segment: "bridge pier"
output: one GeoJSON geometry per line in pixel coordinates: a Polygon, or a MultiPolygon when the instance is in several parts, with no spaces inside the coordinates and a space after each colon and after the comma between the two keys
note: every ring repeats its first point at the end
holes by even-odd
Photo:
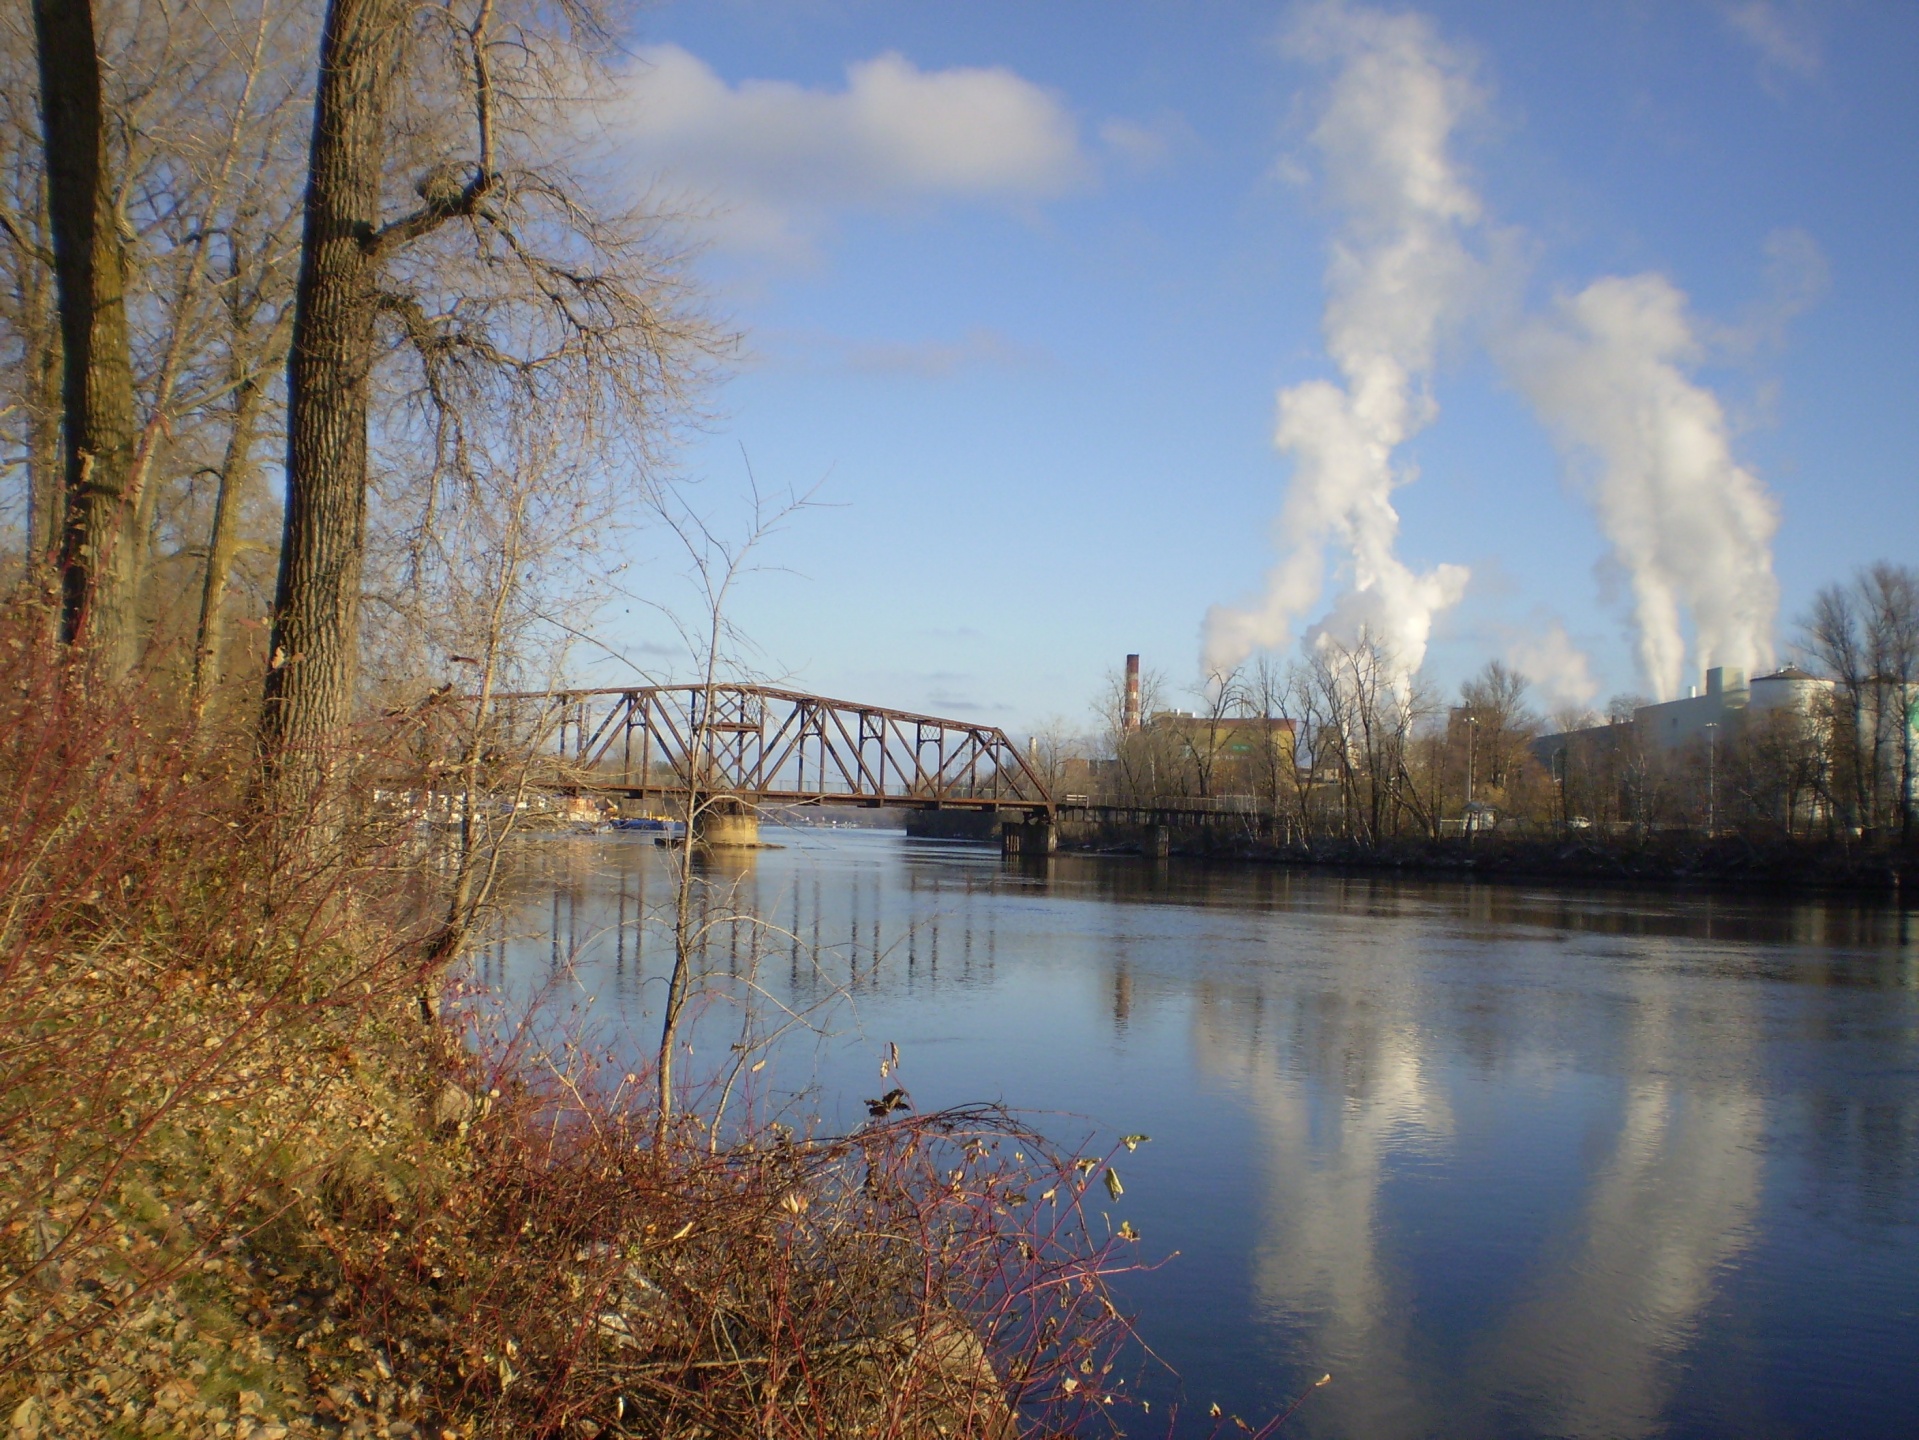
{"type": "Polygon", "coordinates": [[[928,810],[909,810],[905,818],[905,830],[909,838],[967,841],[989,845],[1001,838],[1004,819],[1000,812],[994,810],[945,808],[928,810]]]}
{"type": "Polygon", "coordinates": [[[1001,834],[1003,855],[1045,856],[1054,854],[1057,850],[1058,838],[1057,826],[1051,818],[1041,815],[1022,820],[1003,822],[1001,834]]]}
{"type": "Polygon", "coordinates": [[[759,818],[755,809],[739,801],[722,799],[709,803],[696,812],[693,827],[693,840],[710,848],[758,848],[761,843],[759,837],[759,818]]]}

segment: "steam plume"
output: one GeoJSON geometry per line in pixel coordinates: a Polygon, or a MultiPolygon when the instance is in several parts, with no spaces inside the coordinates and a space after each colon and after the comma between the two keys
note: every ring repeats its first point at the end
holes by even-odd
{"type": "Polygon", "coordinates": [[[1588,706],[1601,689],[1594,675],[1589,657],[1577,646],[1561,620],[1536,614],[1529,629],[1510,635],[1505,652],[1506,660],[1535,686],[1540,695],[1554,710],[1588,706]]]}
{"type": "Polygon", "coordinates": [[[1659,700],[1680,694],[1687,649],[1682,625],[1690,617],[1698,668],[1729,665],[1751,671],[1773,663],[1772,628],[1779,597],[1769,551],[1778,516],[1762,484],[1733,458],[1723,411],[1716,397],[1687,375],[1701,353],[1682,293],[1660,275],[1602,278],[1559,304],[1555,316],[1526,327],[1513,347],[1515,381],[1580,466],[1600,524],[1630,582],[1641,672],[1659,700]]]}
{"type": "Polygon", "coordinates": [[[1338,68],[1326,108],[1312,137],[1331,193],[1345,216],[1327,271],[1326,344],[1344,382],[1309,381],[1280,393],[1276,445],[1294,459],[1294,475],[1275,530],[1282,556],[1268,574],[1264,596],[1248,608],[1211,607],[1204,626],[1203,662],[1209,674],[1230,669],[1257,648],[1283,645],[1325,589],[1329,543],[1342,551],[1336,568],[1348,586],[1317,630],[1345,641],[1362,629],[1385,645],[1406,675],[1422,663],[1434,615],[1462,598],[1469,572],[1453,564],[1416,574],[1393,554],[1399,523],[1390,492],[1413,476],[1393,462],[1393,451],[1438,413],[1426,389],[1443,326],[1477,285],[1478,267],[1461,239],[1481,218],[1480,202],[1446,153],[1453,130],[1480,102],[1461,58],[1441,42],[1423,16],[1351,8],[1333,0],[1304,10],[1289,39],[1294,54],[1338,68]]]}

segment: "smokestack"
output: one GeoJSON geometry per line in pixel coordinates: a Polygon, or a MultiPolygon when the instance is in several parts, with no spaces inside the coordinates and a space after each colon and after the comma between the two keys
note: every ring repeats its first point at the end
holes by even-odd
{"type": "Polygon", "coordinates": [[[1126,658],[1124,704],[1122,722],[1123,731],[1130,733],[1138,731],[1141,727],[1140,658],[1138,654],[1128,654],[1126,658]]]}

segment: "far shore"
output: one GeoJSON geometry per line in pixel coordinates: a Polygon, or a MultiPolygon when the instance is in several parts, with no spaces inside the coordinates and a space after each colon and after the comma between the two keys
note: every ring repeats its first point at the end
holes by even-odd
{"type": "MultiPolygon", "coordinates": [[[[1181,858],[1444,879],[1542,882],[1575,885],[1616,885],[1865,894],[1892,900],[1919,893],[1919,847],[1811,842],[1754,841],[1735,836],[1652,836],[1641,842],[1595,843],[1564,837],[1481,837],[1473,841],[1401,841],[1374,847],[1343,841],[1284,846],[1200,832],[1172,844],[1171,855],[1181,858]]],[[[1140,857],[1144,848],[1135,842],[1106,846],[1062,843],[1060,853],[1140,857]]]]}

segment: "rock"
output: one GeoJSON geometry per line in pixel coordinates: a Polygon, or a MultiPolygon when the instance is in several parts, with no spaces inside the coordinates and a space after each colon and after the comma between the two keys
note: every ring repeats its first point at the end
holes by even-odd
{"type": "Polygon", "coordinates": [[[625,1315],[617,1311],[607,1311],[596,1317],[596,1328],[602,1337],[619,1348],[643,1349],[643,1342],[625,1315]]]}
{"type": "Polygon", "coordinates": [[[831,1361],[843,1393],[853,1398],[855,1432],[897,1424],[897,1433],[915,1440],[935,1440],[962,1435],[994,1440],[1014,1440],[1017,1421],[1002,1384],[973,1328],[957,1315],[935,1315],[893,1325],[879,1336],[846,1344],[831,1361]],[[896,1420],[885,1412],[902,1399],[907,1407],[896,1420]]]}
{"type": "Polygon", "coordinates": [[[41,1408],[36,1396],[27,1396],[14,1410],[9,1420],[8,1440],[37,1440],[41,1433],[41,1408]]]}
{"type": "Polygon", "coordinates": [[[644,1274],[636,1264],[629,1263],[624,1270],[622,1302],[625,1309],[642,1313],[660,1323],[675,1323],[680,1319],[677,1308],[666,1294],[644,1274]]]}
{"type": "Polygon", "coordinates": [[[442,1088],[434,1101],[432,1117],[435,1128],[443,1130],[456,1129],[471,1117],[474,1102],[464,1089],[449,1080],[442,1088]]]}

